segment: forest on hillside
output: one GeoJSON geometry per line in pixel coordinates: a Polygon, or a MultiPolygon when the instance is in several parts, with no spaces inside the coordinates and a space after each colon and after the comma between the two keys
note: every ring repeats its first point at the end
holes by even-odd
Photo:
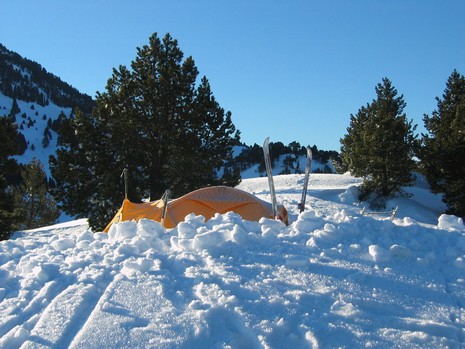
{"type": "Polygon", "coordinates": [[[6,96],[19,100],[36,103],[42,106],[48,105],[49,101],[53,101],[54,104],[64,107],[74,106],[85,112],[90,112],[94,104],[91,97],[78,91],[67,83],[63,82],[60,78],[50,73],[38,63],[22,57],[18,54],[9,50],[0,43],[0,92],[6,96]]]}

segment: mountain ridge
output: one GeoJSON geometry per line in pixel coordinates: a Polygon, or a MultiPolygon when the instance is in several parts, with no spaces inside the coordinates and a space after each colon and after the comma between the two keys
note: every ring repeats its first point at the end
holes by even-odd
{"type": "Polygon", "coordinates": [[[42,106],[46,106],[51,102],[58,106],[63,107],[76,106],[84,112],[90,112],[94,104],[92,97],[80,92],[75,88],[63,81],[55,75],[49,72],[38,63],[23,57],[13,51],[9,50],[0,43],[0,92],[6,96],[28,102],[34,102],[42,106]]]}

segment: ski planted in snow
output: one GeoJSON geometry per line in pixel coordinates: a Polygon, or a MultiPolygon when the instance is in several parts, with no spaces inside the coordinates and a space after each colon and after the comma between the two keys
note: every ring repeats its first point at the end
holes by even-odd
{"type": "Polygon", "coordinates": [[[166,190],[164,194],[161,199],[163,203],[163,208],[162,212],[161,223],[162,227],[164,227],[165,220],[167,212],[168,204],[168,202],[170,198],[170,190],[166,190]]]}
{"type": "Polygon", "coordinates": [[[263,147],[264,157],[269,186],[270,188],[270,192],[272,204],[273,217],[276,219],[278,216],[277,204],[273,178],[272,171],[271,159],[269,149],[269,137],[267,137],[264,142],[263,147]]]}
{"type": "Polygon", "coordinates": [[[308,145],[306,149],[307,151],[307,160],[304,179],[302,194],[300,203],[298,205],[299,210],[300,208],[300,212],[303,212],[305,209],[305,204],[307,192],[309,178],[311,167],[312,157],[312,153],[311,149],[308,145]]]}

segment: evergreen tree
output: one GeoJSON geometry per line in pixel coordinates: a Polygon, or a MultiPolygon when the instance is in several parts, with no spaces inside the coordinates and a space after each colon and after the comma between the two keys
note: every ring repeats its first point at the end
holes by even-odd
{"type": "Polygon", "coordinates": [[[299,155],[304,155],[306,154],[306,150],[305,147],[302,147],[299,142],[293,141],[294,142],[290,142],[288,146],[289,147],[292,154],[294,154],[297,159],[299,155]]]}
{"type": "Polygon", "coordinates": [[[9,116],[14,119],[17,114],[21,112],[21,111],[17,103],[17,102],[16,98],[13,98],[12,106],[10,111],[9,116]]]}
{"type": "MultiPolygon", "coordinates": [[[[93,190],[97,185],[95,173],[97,171],[91,168],[91,164],[95,166],[101,164],[106,163],[103,158],[97,160],[95,151],[89,151],[83,147],[84,143],[88,147],[93,143],[96,149],[100,149],[102,140],[95,131],[92,123],[93,119],[85,115],[79,110],[76,111],[75,117],[69,120],[62,119],[62,121],[56,129],[59,133],[58,143],[60,146],[56,152],[56,157],[51,156],[49,161],[52,174],[56,185],[52,190],[52,192],[56,200],[66,212],[74,216],[78,215],[88,207],[95,206],[97,199],[96,194],[93,190]]],[[[107,183],[101,186],[101,190],[109,187],[121,194],[119,180],[115,183],[109,181],[114,177],[106,178],[107,183]]],[[[80,217],[86,217],[85,213],[80,217]]]]}
{"type": "Polygon", "coordinates": [[[388,79],[384,78],[375,88],[377,97],[371,104],[361,107],[356,115],[351,115],[351,120],[348,132],[341,140],[341,159],[353,175],[364,178],[359,199],[363,201],[369,201],[373,208],[384,208],[387,200],[402,193],[402,187],[411,185],[413,181],[412,171],[414,167],[413,154],[415,143],[413,132],[416,126],[412,126],[412,121],[408,122],[403,111],[405,104],[402,95],[397,97],[397,91],[388,79]]]}
{"type": "Polygon", "coordinates": [[[242,144],[243,148],[239,155],[236,155],[235,162],[239,164],[239,169],[244,170],[250,167],[255,164],[263,162],[263,151],[262,147],[255,143],[253,146],[247,146],[242,144]]]}
{"type": "Polygon", "coordinates": [[[17,129],[17,125],[13,123],[10,117],[0,117],[0,137],[1,141],[0,154],[0,240],[8,239],[11,232],[17,228],[21,217],[20,211],[18,209],[18,204],[15,199],[13,192],[13,185],[19,173],[19,166],[12,156],[17,155],[21,155],[17,140],[19,136],[17,129]]]}
{"type": "Polygon", "coordinates": [[[283,160],[283,170],[279,173],[282,174],[291,174],[294,169],[294,163],[296,162],[296,158],[292,155],[287,155],[283,160]]]}
{"type": "Polygon", "coordinates": [[[60,213],[53,198],[48,192],[47,178],[41,161],[34,159],[21,170],[22,184],[14,191],[18,198],[21,209],[23,212],[23,219],[20,225],[20,229],[32,229],[48,225],[54,224],[58,218],[60,213]]]}
{"type": "Polygon", "coordinates": [[[210,85],[206,77],[203,77],[199,86],[196,91],[195,98],[192,102],[192,110],[185,126],[182,138],[193,147],[186,158],[184,147],[178,147],[179,154],[172,156],[174,160],[180,159],[180,164],[169,168],[169,177],[177,178],[177,182],[170,184],[181,194],[208,185],[236,185],[240,179],[240,174],[236,171],[225,177],[217,179],[217,170],[232,160],[232,149],[239,136],[231,122],[231,112],[226,112],[219,105],[212,94],[210,85]],[[195,168],[195,172],[185,172],[176,174],[179,168],[195,168]]]}
{"type": "Polygon", "coordinates": [[[207,79],[203,78],[196,88],[198,72],[192,57],[184,59],[176,41],[168,33],[161,41],[155,33],[149,39],[149,44],[137,49],[137,56],[129,69],[124,66],[114,69],[104,92],[96,95],[96,105],[91,116],[78,112],[70,123],[62,125],[59,140],[60,149],[50,163],[53,176],[57,184],[55,194],[66,212],[81,217],[88,217],[92,227],[100,229],[105,226],[121,203],[123,196],[120,174],[125,167],[129,172],[129,199],[136,202],[144,198],[158,199],[169,188],[175,197],[197,188],[229,181],[232,186],[239,180],[230,174],[225,178],[218,180],[216,174],[220,167],[232,157],[232,147],[238,140],[239,135],[231,121],[231,113],[224,111],[214,99],[207,79]]]}
{"type": "Polygon", "coordinates": [[[431,116],[425,115],[423,120],[429,135],[423,135],[421,149],[418,155],[421,161],[421,166],[433,192],[438,193],[443,193],[443,200],[447,205],[449,213],[465,218],[465,121],[465,77],[454,70],[448,79],[442,99],[437,98],[437,109],[432,112],[431,116]]]}

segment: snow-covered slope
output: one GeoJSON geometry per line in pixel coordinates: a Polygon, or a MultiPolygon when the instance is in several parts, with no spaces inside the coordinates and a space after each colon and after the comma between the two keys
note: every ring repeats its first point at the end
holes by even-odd
{"type": "MultiPolygon", "coordinates": [[[[14,157],[21,163],[26,164],[30,163],[33,158],[40,160],[44,167],[46,173],[50,178],[49,161],[49,156],[56,154],[57,134],[53,130],[49,129],[49,133],[51,137],[50,144],[44,147],[43,144],[44,132],[47,127],[47,123],[55,121],[62,111],[67,116],[71,115],[72,107],[66,108],[60,107],[51,102],[46,106],[42,106],[36,103],[17,100],[20,111],[16,116],[16,121],[20,131],[24,136],[28,143],[28,147],[23,155],[14,157]]],[[[13,99],[0,93],[0,116],[8,115],[11,109],[13,103],[13,99]]]]}
{"type": "MultiPolygon", "coordinates": [[[[108,235],[89,231],[84,220],[18,233],[11,240],[0,242],[0,347],[5,348],[365,348],[460,348],[465,346],[465,228],[462,221],[452,216],[439,216],[440,200],[424,192],[422,188],[413,188],[414,198],[391,202],[391,206],[399,206],[397,217],[392,221],[384,215],[361,215],[361,208],[354,200],[359,180],[347,175],[311,175],[307,210],[301,214],[296,211],[303,175],[288,175],[276,177],[277,199],[289,209],[291,224],[287,227],[280,222],[267,219],[256,222],[245,221],[233,213],[217,216],[207,222],[201,217],[189,216],[177,228],[167,231],[154,221],[126,222],[114,226],[108,235]]],[[[265,199],[269,198],[266,178],[245,179],[238,187],[265,199]]]]}

